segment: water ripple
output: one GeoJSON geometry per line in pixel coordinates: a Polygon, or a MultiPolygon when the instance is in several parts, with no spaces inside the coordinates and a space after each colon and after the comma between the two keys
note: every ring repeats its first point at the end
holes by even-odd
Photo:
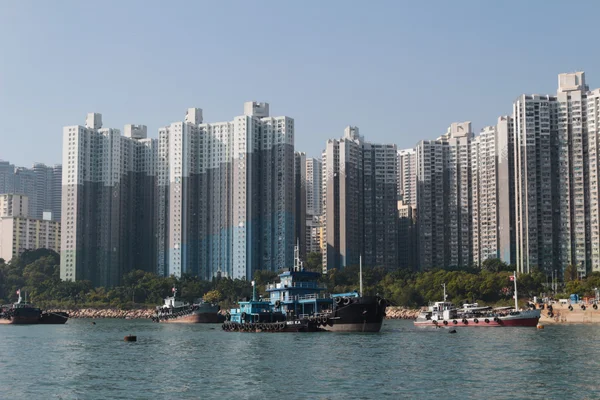
{"type": "Polygon", "coordinates": [[[551,398],[590,399],[600,398],[600,386],[596,379],[600,347],[596,339],[597,326],[549,326],[545,330],[500,328],[458,329],[457,335],[449,335],[447,330],[414,328],[409,321],[387,321],[381,334],[251,334],[222,332],[213,325],[154,324],[148,321],[102,320],[73,320],[63,326],[0,326],[0,374],[3,384],[1,398],[20,399],[44,398],[63,399],[263,399],[269,397],[292,399],[338,399],[459,398],[463,399],[498,398],[546,399],[551,398]],[[124,343],[123,336],[137,334],[138,342],[124,343]]]}

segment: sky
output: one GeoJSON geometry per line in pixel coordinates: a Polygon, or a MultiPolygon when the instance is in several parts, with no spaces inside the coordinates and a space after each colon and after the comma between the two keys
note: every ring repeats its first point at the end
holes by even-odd
{"type": "Polygon", "coordinates": [[[84,124],[87,112],[102,112],[104,127],[120,128],[129,123],[148,125],[149,137],[157,137],[158,128],[183,119],[187,108],[202,107],[205,122],[228,121],[243,113],[244,101],[268,101],[272,116],[286,115],[295,119],[295,149],[318,157],[328,138],[340,138],[346,125],[358,126],[367,141],[396,144],[401,148],[412,148],[419,140],[438,138],[452,122],[472,121],[475,132],[496,123],[498,116],[511,113],[513,101],[522,93],[555,94],[558,73],[584,70],[590,89],[600,87],[600,54],[597,50],[597,17],[600,11],[600,2],[591,0],[570,3],[563,0],[493,1],[305,1],[190,1],[120,0],[84,1],[64,0],[52,2],[0,0],[0,158],[19,166],[29,166],[34,162],[61,163],[62,126],[84,124]]]}

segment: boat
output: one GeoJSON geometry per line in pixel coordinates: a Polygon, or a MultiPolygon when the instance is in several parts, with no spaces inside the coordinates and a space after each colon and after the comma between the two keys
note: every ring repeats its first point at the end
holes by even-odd
{"type": "Polygon", "coordinates": [[[231,309],[227,314],[227,321],[223,323],[222,328],[224,331],[243,332],[314,332],[324,330],[320,327],[327,322],[321,319],[317,320],[303,316],[286,315],[281,310],[277,310],[270,301],[257,297],[255,281],[252,281],[253,294],[251,300],[242,301],[238,302],[239,308],[231,309]]]}
{"type": "Polygon", "coordinates": [[[444,301],[436,302],[420,313],[414,323],[415,326],[432,327],[454,327],[458,326],[469,327],[504,327],[508,326],[525,327],[536,327],[540,318],[541,310],[537,309],[519,310],[517,300],[517,281],[515,272],[511,277],[515,287],[514,292],[515,306],[494,308],[490,307],[480,307],[477,303],[469,304],[463,304],[463,308],[458,308],[450,302],[445,301],[447,297],[444,283],[444,301]]]}
{"type": "Polygon", "coordinates": [[[69,314],[65,312],[58,312],[42,311],[38,324],[65,324],[69,318],[69,314]]]}
{"type": "MultiPolygon", "coordinates": [[[[360,265],[360,291],[334,294],[325,293],[326,288],[318,283],[318,279],[322,274],[315,272],[305,271],[299,257],[299,246],[295,247],[295,259],[293,268],[283,270],[278,276],[280,282],[266,284],[266,292],[270,294],[268,298],[257,300],[261,304],[249,303],[240,303],[250,307],[255,306],[264,307],[263,302],[270,303],[273,312],[284,317],[285,321],[292,321],[296,324],[303,325],[304,321],[308,321],[308,330],[315,330],[345,332],[380,332],[388,302],[380,296],[362,296],[362,261],[360,265]]],[[[230,319],[233,321],[233,312],[230,319]]]]}
{"type": "Polygon", "coordinates": [[[65,324],[70,316],[64,312],[51,312],[43,311],[39,308],[27,302],[27,296],[24,292],[24,299],[21,295],[21,289],[17,290],[18,300],[16,303],[4,305],[0,306],[0,324],[65,324]]]}
{"type": "Polygon", "coordinates": [[[225,321],[225,316],[219,313],[220,309],[219,305],[206,302],[201,298],[192,304],[186,302],[180,301],[176,299],[177,289],[173,287],[173,296],[164,298],[164,305],[156,307],[156,313],[152,318],[153,322],[172,323],[220,323],[225,321]]]}

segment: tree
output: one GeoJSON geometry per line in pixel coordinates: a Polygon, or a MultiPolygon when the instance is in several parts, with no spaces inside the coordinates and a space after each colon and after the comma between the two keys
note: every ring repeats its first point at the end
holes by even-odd
{"type": "Polygon", "coordinates": [[[305,269],[308,271],[313,272],[317,272],[321,273],[323,269],[322,268],[322,256],[320,252],[310,252],[307,256],[307,261],[305,265],[305,269]]]}
{"type": "Polygon", "coordinates": [[[491,272],[499,272],[506,271],[508,270],[508,266],[505,262],[498,258],[490,258],[483,261],[482,266],[482,270],[488,271],[491,272]]]}
{"type": "Polygon", "coordinates": [[[217,303],[221,301],[223,296],[219,290],[212,290],[208,292],[203,296],[204,301],[210,303],[217,303]]]}
{"type": "Polygon", "coordinates": [[[564,278],[565,282],[573,281],[578,279],[578,272],[576,266],[572,264],[570,264],[565,268],[564,273],[564,278]]]}

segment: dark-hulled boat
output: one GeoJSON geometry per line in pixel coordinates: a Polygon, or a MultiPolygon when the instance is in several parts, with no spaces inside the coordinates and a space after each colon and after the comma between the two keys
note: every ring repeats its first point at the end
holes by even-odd
{"type": "Polygon", "coordinates": [[[40,309],[27,302],[25,294],[25,300],[21,296],[21,290],[18,290],[17,293],[19,297],[16,303],[4,305],[0,306],[0,324],[65,324],[69,317],[68,313],[60,312],[44,312],[40,309]]]}
{"type": "Polygon", "coordinates": [[[164,299],[164,305],[156,307],[156,314],[151,319],[155,322],[182,323],[220,323],[225,321],[225,316],[219,313],[220,308],[218,304],[211,304],[200,299],[193,304],[191,304],[176,300],[177,289],[173,287],[173,296],[164,299]]]}

